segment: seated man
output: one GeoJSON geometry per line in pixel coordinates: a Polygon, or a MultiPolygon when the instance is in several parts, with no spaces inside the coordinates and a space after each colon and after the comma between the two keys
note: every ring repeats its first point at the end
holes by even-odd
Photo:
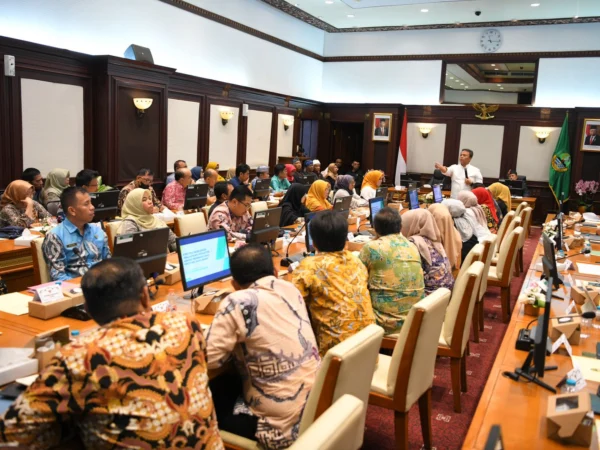
{"type": "Polygon", "coordinates": [[[110,256],[107,237],[100,225],[90,223],[93,219],[95,209],[87,192],[82,187],[67,187],[61,195],[61,206],[66,216],[64,221],[47,233],[42,246],[45,261],[48,266],[52,280],[67,280],[82,276],[94,265],[110,256]]]}
{"type": "Polygon", "coordinates": [[[44,180],[39,170],[35,168],[26,168],[23,172],[21,176],[21,180],[26,181],[34,187],[34,191],[33,200],[41,204],[41,195],[44,185],[44,180]]]}
{"type": "Polygon", "coordinates": [[[175,211],[182,210],[184,206],[187,186],[189,186],[192,182],[192,175],[190,169],[185,168],[179,169],[175,172],[175,179],[170,184],[166,186],[163,192],[162,201],[163,205],[168,208],[175,211]]]}
{"type": "Polygon", "coordinates": [[[69,437],[68,430],[77,430],[85,449],[124,448],[222,448],[208,383],[205,355],[205,342],[198,322],[187,314],[152,312],[149,308],[149,291],[140,265],[126,258],[115,258],[100,263],[88,271],[81,282],[87,312],[101,326],[71,344],[64,345],[58,354],[8,410],[1,424],[0,441],[15,443],[29,449],[64,448],[60,441],[69,437]]]}
{"type": "Polygon", "coordinates": [[[207,357],[209,369],[217,369],[233,358],[238,368],[244,372],[237,376],[222,376],[212,380],[210,386],[213,395],[219,428],[258,441],[267,449],[286,448],[293,443],[306,400],[313,385],[320,361],[315,338],[304,302],[298,291],[291,283],[277,278],[270,253],[266,248],[257,244],[250,244],[239,249],[232,255],[230,265],[235,293],[229,295],[221,304],[207,335],[207,357]]]}
{"type": "Polygon", "coordinates": [[[510,181],[520,181],[522,182],[523,190],[522,197],[526,197],[530,195],[527,185],[526,181],[526,177],[518,175],[516,171],[509,170],[508,176],[510,181]]]}
{"type": "Polygon", "coordinates": [[[344,250],[348,232],[348,221],[337,212],[326,211],[316,215],[310,222],[309,227],[314,246],[318,251],[317,255],[303,259],[293,273],[293,282],[304,298],[309,308],[313,329],[317,338],[320,356],[324,356],[329,349],[371,324],[375,323],[375,318],[368,289],[368,272],[360,260],[349,251],[344,250]]]}
{"type": "Polygon", "coordinates": [[[369,276],[369,290],[377,324],[384,328],[386,334],[394,334],[399,332],[412,306],[424,297],[424,278],[419,251],[416,246],[401,234],[402,220],[397,210],[385,206],[376,214],[374,220],[374,228],[378,239],[366,243],[361,250],[359,258],[368,270],[369,276]]]}
{"type": "Polygon", "coordinates": [[[252,188],[253,192],[255,189],[256,181],[259,179],[269,179],[269,167],[265,165],[259,165],[256,170],[256,172],[257,176],[253,179],[251,183],[252,188]]]}
{"type": "MultiPolygon", "coordinates": [[[[216,202],[215,191],[215,185],[217,184],[219,175],[217,171],[213,169],[207,169],[204,175],[204,182],[208,185],[207,198],[207,205],[211,205],[216,202]]],[[[199,184],[200,179],[196,184],[199,184]]]]}
{"type": "Polygon", "coordinates": [[[156,213],[162,211],[164,208],[157,196],[152,186],[154,174],[150,169],[142,168],[138,173],[135,180],[123,187],[119,194],[118,205],[120,211],[122,208],[126,197],[134,188],[149,189],[152,193],[153,203],[155,208],[154,211],[156,213]]]}
{"type": "Polygon", "coordinates": [[[286,169],[284,164],[277,164],[274,169],[274,174],[271,180],[271,188],[275,193],[275,197],[283,196],[283,192],[288,190],[290,186],[290,182],[287,178],[287,174],[286,169]]]}
{"type": "Polygon", "coordinates": [[[165,186],[169,185],[171,182],[175,180],[175,174],[179,168],[180,169],[187,168],[187,164],[185,160],[176,160],[174,164],[174,171],[172,174],[168,175],[166,179],[165,186]]]}
{"type": "Polygon", "coordinates": [[[241,185],[247,185],[249,179],[250,167],[246,164],[241,164],[236,167],[235,172],[235,176],[229,180],[234,187],[241,185]]]}
{"type": "Polygon", "coordinates": [[[217,206],[226,201],[227,201],[234,188],[230,182],[224,181],[220,181],[215,184],[214,193],[215,197],[215,201],[209,209],[208,214],[208,219],[210,219],[211,214],[217,206]]]}
{"type": "Polygon", "coordinates": [[[97,171],[89,169],[84,169],[77,173],[75,181],[75,186],[81,187],[85,189],[89,193],[93,193],[98,192],[99,182],[98,180],[99,174],[97,171]]]}
{"type": "Polygon", "coordinates": [[[243,185],[234,188],[230,195],[228,200],[215,207],[209,217],[209,230],[216,230],[221,228],[225,229],[228,235],[228,240],[245,240],[249,232],[250,234],[252,227],[252,218],[249,212],[252,200],[252,193],[248,187],[243,185]]]}

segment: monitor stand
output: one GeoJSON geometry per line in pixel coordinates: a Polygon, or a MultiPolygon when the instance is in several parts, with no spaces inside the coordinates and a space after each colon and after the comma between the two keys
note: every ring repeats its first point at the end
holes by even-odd
{"type": "MultiPolygon", "coordinates": [[[[519,377],[522,377],[529,381],[534,383],[546,389],[555,394],[557,393],[556,389],[549,385],[544,382],[535,376],[536,370],[535,366],[532,366],[534,355],[534,350],[530,350],[528,355],[522,367],[520,368],[516,368],[514,373],[508,372],[507,373],[508,376],[518,382],[519,377]]],[[[544,371],[556,370],[559,368],[556,366],[545,366],[544,371]]]]}
{"type": "Polygon", "coordinates": [[[198,297],[203,294],[204,288],[204,284],[200,286],[195,288],[189,291],[189,293],[184,294],[183,298],[187,300],[192,300],[198,297]]]}

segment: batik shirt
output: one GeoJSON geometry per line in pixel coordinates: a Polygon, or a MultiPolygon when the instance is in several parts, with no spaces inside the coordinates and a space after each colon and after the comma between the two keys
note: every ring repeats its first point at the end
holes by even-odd
{"type": "Polygon", "coordinates": [[[78,228],[67,219],[48,232],[42,245],[43,255],[50,272],[51,280],[67,280],[82,276],[87,272],[90,267],[103,260],[110,257],[107,236],[98,224],[85,224],[83,236],[78,228]]]}
{"type": "Polygon", "coordinates": [[[320,360],[314,335],[303,298],[291,283],[269,276],[258,280],[247,289],[230,294],[220,305],[207,336],[207,356],[209,369],[221,367],[232,357],[244,381],[243,392],[244,397],[235,408],[258,418],[256,438],[265,447],[271,449],[286,449],[296,440],[301,416],[308,396],[313,385],[320,360]]]}
{"type": "MultiPolygon", "coordinates": [[[[122,188],[119,195],[118,202],[118,207],[120,211],[124,204],[126,198],[129,193],[134,189],[139,187],[134,180],[122,188]]],[[[155,207],[160,209],[162,206],[161,202],[158,198],[152,186],[149,186],[147,189],[151,191],[153,203],[155,207]]]]}
{"type": "Polygon", "coordinates": [[[498,230],[498,224],[494,218],[488,206],[486,205],[480,205],[482,208],[485,214],[487,225],[488,228],[491,233],[496,234],[497,234],[498,230]]]}
{"type": "Polygon", "coordinates": [[[377,324],[384,328],[386,334],[393,334],[399,332],[412,306],[424,297],[424,279],[420,256],[417,248],[401,234],[394,234],[381,237],[364,245],[359,257],[369,272],[369,290],[377,324]]]}
{"type": "Polygon", "coordinates": [[[320,355],[324,356],[328,350],[367,326],[375,323],[375,319],[368,289],[368,272],[359,259],[350,252],[345,250],[340,252],[320,253],[315,256],[305,258],[293,272],[293,282],[305,299],[309,309],[313,328],[317,339],[320,355]]]}
{"type": "Polygon", "coordinates": [[[253,220],[249,212],[246,211],[244,215],[238,217],[232,214],[231,214],[227,200],[214,208],[209,217],[209,230],[217,230],[221,228],[226,230],[229,240],[239,239],[240,240],[245,240],[248,232],[249,234],[252,229],[252,224],[253,220]]]}
{"type": "Polygon", "coordinates": [[[206,347],[199,323],[188,314],[152,312],[120,319],[99,328],[63,347],[34,383],[9,408],[0,422],[0,440],[4,442],[17,442],[28,449],[37,450],[59,445],[66,429],[77,429],[86,449],[100,450],[118,448],[164,448],[223,449],[223,444],[219,434],[211,394],[209,390],[205,355],[206,347]]]}
{"type": "Polygon", "coordinates": [[[453,279],[450,263],[447,257],[443,257],[433,246],[429,238],[423,237],[429,248],[432,262],[430,265],[426,260],[422,258],[422,266],[424,275],[425,289],[425,294],[428,295],[432,293],[439,288],[446,288],[452,291],[454,284],[454,277],[453,279]]]}
{"type": "Polygon", "coordinates": [[[13,226],[28,228],[34,223],[38,222],[39,220],[47,218],[52,216],[36,201],[34,201],[32,210],[34,218],[32,219],[25,214],[25,210],[18,209],[14,204],[7,204],[0,212],[0,227],[13,226]]]}
{"type": "Polygon", "coordinates": [[[183,208],[185,202],[186,190],[178,181],[173,181],[167,185],[163,191],[162,202],[164,206],[172,210],[179,210],[183,208]]]}

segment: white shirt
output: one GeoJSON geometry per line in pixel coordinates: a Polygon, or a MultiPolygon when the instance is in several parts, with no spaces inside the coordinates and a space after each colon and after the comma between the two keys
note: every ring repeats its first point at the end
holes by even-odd
{"type": "Polygon", "coordinates": [[[465,184],[465,169],[467,170],[468,176],[472,181],[474,183],[483,183],[483,178],[479,169],[469,164],[464,167],[459,164],[454,164],[449,167],[444,175],[451,177],[452,181],[451,192],[451,197],[455,199],[457,198],[459,192],[463,190],[471,190],[470,186],[465,184]]]}
{"type": "MultiPolygon", "coordinates": [[[[351,202],[351,209],[354,209],[360,207],[368,206],[368,201],[365,200],[358,195],[354,189],[351,202]]],[[[339,189],[334,193],[333,202],[338,198],[343,198],[351,195],[345,190],[343,189],[339,189]]]]}
{"type": "Polygon", "coordinates": [[[366,186],[361,189],[361,193],[360,195],[363,199],[368,200],[376,197],[376,190],[369,186],[366,186]]]}

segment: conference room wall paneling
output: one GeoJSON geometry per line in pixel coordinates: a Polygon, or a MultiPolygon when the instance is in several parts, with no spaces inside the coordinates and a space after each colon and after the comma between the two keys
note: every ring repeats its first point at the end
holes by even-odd
{"type": "Polygon", "coordinates": [[[175,161],[181,159],[185,160],[190,168],[197,165],[198,155],[198,148],[200,117],[200,103],[190,101],[168,98],[168,104],[167,153],[166,172],[173,172],[173,165],[175,161]]]}
{"type": "Polygon", "coordinates": [[[246,153],[246,162],[251,168],[255,168],[259,165],[269,165],[272,127],[273,117],[273,113],[267,111],[249,110],[248,115],[248,127],[246,153]]]}
{"type": "Polygon", "coordinates": [[[547,127],[519,126],[519,133],[518,154],[516,166],[516,172],[527,176],[527,180],[544,181],[548,181],[549,177],[549,164],[540,164],[540,161],[550,161],[552,155],[556,147],[561,130],[560,127],[547,127]],[[551,132],[544,143],[540,143],[534,133],[541,128],[551,132]]]}
{"type": "Polygon", "coordinates": [[[444,159],[444,153],[446,137],[446,131],[447,125],[443,123],[415,123],[409,122],[407,125],[407,156],[408,160],[407,167],[408,172],[433,173],[435,163],[438,162],[442,163],[444,159]],[[432,128],[427,138],[424,138],[418,128],[424,125],[432,128]]]}
{"type": "Polygon", "coordinates": [[[218,161],[221,169],[225,170],[234,167],[238,164],[238,135],[241,112],[240,108],[232,103],[224,104],[216,104],[210,103],[210,110],[209,154],[208,161],[218,161]],[[221,111],[231,111],[235,113],[225,126],[222,121],[220,114],[221,111]]]}
{"type": "Polygon", "coordinates": [[[277,157],[282,156],[286,156],[288,157],[293,155],[294,132],[294,128],[290,126],[287,131],[284,128],[284,120],[289,119],[293,119],[295,120],[293,115],[285,114],[278,114],[277,127],[277,157]]]}

